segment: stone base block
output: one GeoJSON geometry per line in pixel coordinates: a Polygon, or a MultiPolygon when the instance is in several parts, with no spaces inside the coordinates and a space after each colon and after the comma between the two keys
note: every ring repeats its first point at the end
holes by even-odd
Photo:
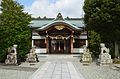
{"type": "Polygon", "coordinates": [[[109,65],[113,63],[113,60],[112,59],[108,59],[104,60],[98,59],[98,65],[109,65]]]}
{"type": "Polygon", "coordinates": [[[92,58],[91,54],[83,54],[81,60],[82,63],[91,63],[92,62],[92,58]]]}

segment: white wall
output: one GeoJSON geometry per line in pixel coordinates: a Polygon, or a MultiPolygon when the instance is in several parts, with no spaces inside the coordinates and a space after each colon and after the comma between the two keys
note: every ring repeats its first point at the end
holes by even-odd
{"type": "Polygon", "coordinates": [[[48,53],[46,51],[48,50],[45,48],[36,48],[36,51],[34,52],[39,53],[48,53]]]}
{"type": "Polygon", "coordinates": [[[73,48],[72,53],[83,53],[83,48],[73,48]]]}
{"type": "MultiPolygon", "coordinates": [[[[34,51],[38,54],[41,53],[48,53],[46,51],[48,50],[45,48],[36,48],[36,51],[34,51]]],[[[73,48],[72,54],[73,53],[83,53],[83,48],[73,48]]]]}
{"type": "Polygon", "coordinates": [[[40,36],[32,36],[32,39],[45,39],[44,35],[43,37],[41,36],[40,36]]]}

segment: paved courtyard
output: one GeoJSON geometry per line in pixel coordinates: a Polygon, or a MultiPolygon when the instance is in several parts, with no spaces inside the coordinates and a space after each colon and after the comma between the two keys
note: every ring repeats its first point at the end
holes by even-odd
{"type": "Polygon", "coordinates": [[[71,62],[61,61],[56,61],[54,62],[46,62],[43,66],[43,67],[39,69],[32,75],[30,79],[84,79],[81,74],[77,74],[79,73],[77,72],[74,66],[71,62]]]}
{"type": "Polygon", "coordinates": [[[43,56],[44,55],[40,56],[39,57],[40,62],[35,64],[22,63],[20,66],[4,66],[0,65],[0,79],[120,79],[120,70],[115,68],[114,67],[113,65],[109,66],[100,66],[96,65],[96,63],[94,62],[89,65],[83,65],[83,64],[79,62],[79,56],[67,55],[47,55],[43,56]]]}

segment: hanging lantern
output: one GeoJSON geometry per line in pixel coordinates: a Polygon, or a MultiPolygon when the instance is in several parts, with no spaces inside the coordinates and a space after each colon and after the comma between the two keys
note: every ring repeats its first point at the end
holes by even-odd
{"type": "Polygon", "coordinates": [[[45,36],[48,37],[48,35],[45,36]]]}
{"type": "Polygon", "coordinates": [[[75,43],[75,39],[73,37],[73,43],[75,43]]]}
{"type": "Polygon", "coordinates": [[[45,45],[47,43],[47,39],[45,37],[45,45]]]}
{"type": "Polygon", "coordinates": [[[61,50],[60,46],[60,42],[59,41],[59,46],[58,50],[60,51],[61,50]]]}
{"type": "Polygon", "coordinates": [[[64,50],[66,50],[66,46],[64,46],[64,50]]]}
{"type": "Polygon", "coordinates": [[[73,37],[73,35],[70,36],[73,37]]]}
{"type": "Polygon", "coordinates": [[[59,52],[60,50],[60,45],[59,47],[59,52]]]}
{"type": "Polygon", "coordinates": [[[54,46],[54,52],[55,50],[55,44],[54,46]]]}

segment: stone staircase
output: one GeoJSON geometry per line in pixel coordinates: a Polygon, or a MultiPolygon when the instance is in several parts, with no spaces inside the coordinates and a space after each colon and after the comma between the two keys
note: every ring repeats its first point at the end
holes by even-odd
{"type": "Polygon", "coordinates": [[[58,60],[63,61],[61,60],[68,61],[79,61],[80,59],[80,54],[39,54],[37,55],[39,60],[42,61],[56,61],[58,60]]]}

